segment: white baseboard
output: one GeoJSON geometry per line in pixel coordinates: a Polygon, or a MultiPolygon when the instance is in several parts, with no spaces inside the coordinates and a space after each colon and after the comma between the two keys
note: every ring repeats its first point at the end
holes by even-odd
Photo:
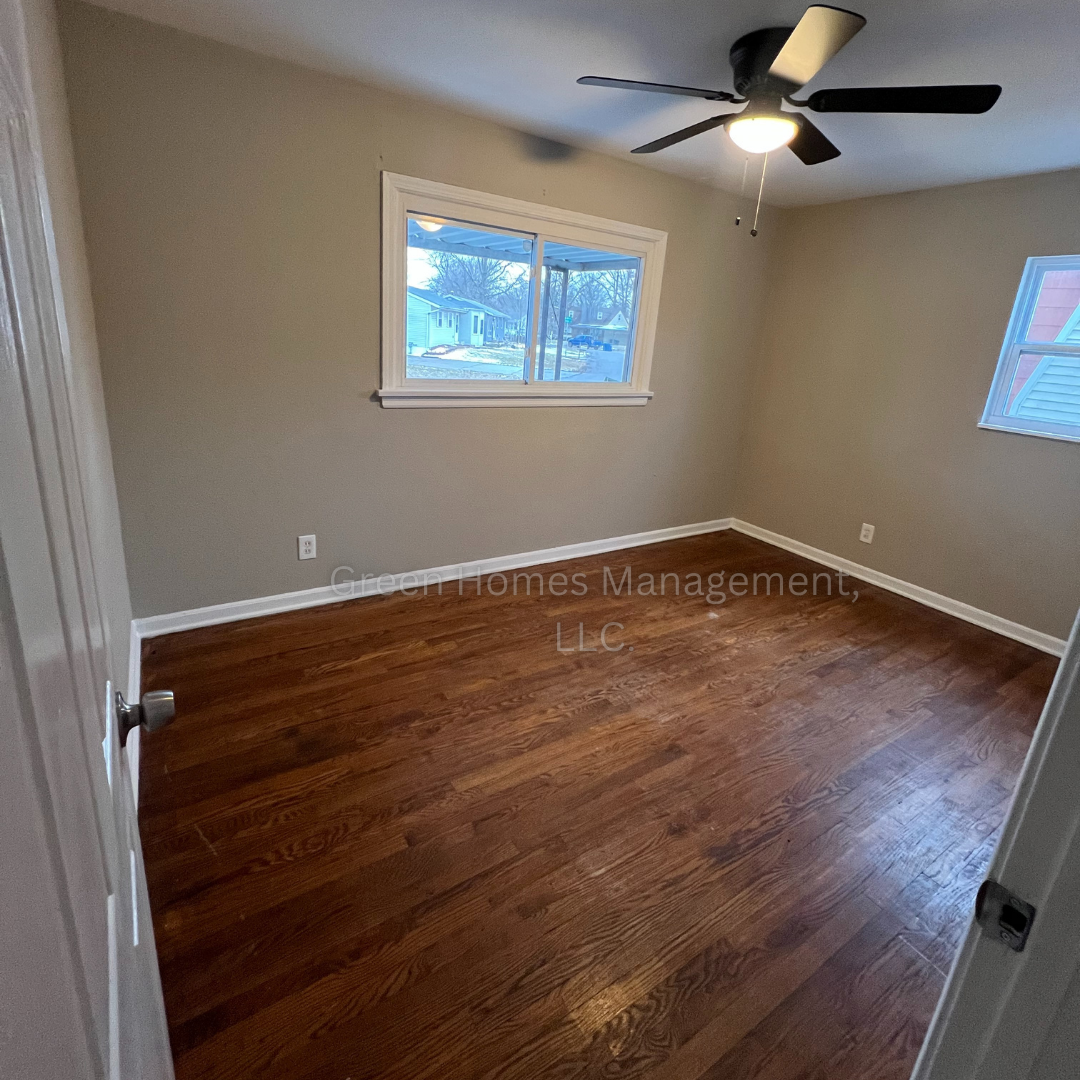
{"type": "Polygon", "coordinates": [[[996,633],[1021,642],[1058,657],[1064,654],[1066,641],[894,577],[741,520],[733,519],[732,529],[882,588],[996,633]]]}
{"type": "MultiPolygon", "coordinates": [[[[688,525],[659,529],[607,539],[563,546],[397,575],[385,575],[377,581],[356,582],[345,594],[329,586],[131,620],[129,649],[129,673],[126,699],[132,703],[141,698],[141,641],[146,638],[327,604],[399,590],[406,579],[455,581],[464,576],[482,575],[576,558],[724,530],[731,527],[732,518],[725,518],[688,525]]],[[[130,733],[126,747],[136,810],[138,806],[141,728],[130,733]]]]}
{"type": "Polygon", "coordinates": [[[462,578],[501,572],[530,566],[556,562],[724,530],[731,527],[732,518],[725,518],[693,524],[659,529],[611,538],[456,564],[353,582],[343,579],[338,587],[328,586],[149,617],[133,620],[133,629],[140,639],[327,604],[338,603],[344,600],[395,592],[401,589],[404,581],[409,589],[419,582],[456,581],[462,578]]]}
{"type": "MultiPolygon", "coordinates": [[[[343,582],[345,589],[327,586],[132,620],[128,701],[138,701],[140,694],[141,640],[152,637],[392,592],[424,582],[450,582],[478,574],[485,575],[725,530],[730,528],[925,605],[1056,656],[1064,654],[1065,641],[771,531],[737,519],[723,518],[694,524],[653,530],[617,537],[444,566],[363,581],[343,582]]],[[[129,757],[137,806],[139,735],[136,730],[129,741],[129,757]]]]}

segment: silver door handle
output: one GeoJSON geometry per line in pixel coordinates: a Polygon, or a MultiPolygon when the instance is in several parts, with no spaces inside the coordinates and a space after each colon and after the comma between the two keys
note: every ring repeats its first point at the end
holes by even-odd
{"type": "Polygon", "coordinates": [[[119,724],[121,746],[126,745],[127,737],[130,731],[141,725],[149,734],[169,724],[175,715],[175,701],[174,694],[171,690],[150,691],[142,696],[139,704],[128,704],[120,692],[116,692],[116,708],[119,724]]]}

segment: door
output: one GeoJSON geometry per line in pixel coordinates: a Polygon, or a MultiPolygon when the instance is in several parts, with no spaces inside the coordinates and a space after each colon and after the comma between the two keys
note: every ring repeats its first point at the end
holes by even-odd
{"type": "Polygon", "coordinates": [[[1003,941],[1020,923],[1012,912],[985,928],[970,923],[913,1074],[913,1080],[1060,1080],[1077,1075],[1077,1055],[1080,1050],[1080,831],[1080,619],[1079,615],[1037,727],[988,875],[1015,898],[1036,908],[1022,952],[1003,941]]]}
{"type": "MultiPolygon", "coordinates": [[[[4,287],[0,305],[0,607],[5,749],[25,796],[4,825],[24,839],[18,862],[3,866],[11,896],[21,879],[42,881],[40,902],[4,903],[6,945],[18,957],[20,941],[49,926],[56,953],[37,970],[23,963],[20,987],[6,970],[5,1007],[50,986],[56,1016],[39,1018],[48,1038],[39,1039],[42,1056],[63,1042],[69,1060],[65,1075],[127,1080],[169,1080],[173,1074],[130,779],[117,734],[112,672],[96,566],[104,563],[93,549],[75,411],[79,406],[61,330],[62,306],[53,287],[58,277],[29,72],[22,6],[15,0],[0,0],[0,253],[4,287]]],[[[61,1073],[26,1067],[34,1033],[12,1030],[6,1017],[4,1040],[0,1041],[0,1074],[50,1078],[61,1073]],[[20,1073],[7,1069],[8,1054],[19,1055],[20,1073]]]]}

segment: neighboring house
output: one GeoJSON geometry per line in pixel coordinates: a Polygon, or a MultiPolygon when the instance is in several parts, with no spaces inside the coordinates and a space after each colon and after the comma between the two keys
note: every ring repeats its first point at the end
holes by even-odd
{"type": "Polygon", "coordinates": [[[468,316],[469,332],[474,337],[480,337],[480,341],[473,340],[470,344],[496,344],[506,341],[508,328],[512,320],[506,314],[480,302],[450,293],[447,298],[468,306],[468,316]]]}
{"type": "Polygon", "coordinates": [[[1054,340],[1058,343],[1064,343],[1072,345],[1080,345],[1080,302],[1077,307],[1066,321],[1062,329],[1057,335],[1054,340]]]}
{"type": "Polygon", "coordinates": [[[509,319],[507,315],[477,301],[452,295],[442,295],[431,290],[409,286],[407,292],[407,345],[409,353],[415,355],[438,345],[457,344],[471,346],[499,343],[505,341],[509,319]]]}
{"type": "Polygon", "coordinates": [[[409,354],[416,354],[436,346],[459,343],[459,333],[461,326],[462,306],[430,290],[409,286],[407,292],[407,326],[406,335],[409,354]]]}
{"type": "MultiPolygon", "coordinates": [[[[1063,424],[1080,425],[1080,357],[1064,355],[1043,355],[1026,379],[1008,409],[1008,415],[1020,418],[1063,424]]],[[[1080,346],[1080,307],[1079,305],[1053,340],[1058,343],[1080,346]]]]}
{"type": "Polygon", "coordinates": [[[581,323],[575,324],[572,328],[573,335],[585,334],[597,341],[623,348],[627,346],[629,335],[629,327],[624,315],[618,313],[607,323],[599,323],[595,324],[581,323]]]}

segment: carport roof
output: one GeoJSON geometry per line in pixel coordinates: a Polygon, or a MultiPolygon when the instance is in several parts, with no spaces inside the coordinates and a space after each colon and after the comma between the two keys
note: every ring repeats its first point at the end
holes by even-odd
{"type": "MultiPolygon", "coordinates": [[[[411,216],[408,222],[408,243],[410,247],[525,263],[531,263],[534,237],[506,232],[494,232],[471,226],[444,224],[438,232],[432,233],[421,228],[411,216]]],[[[566,270],[594,270],[637,269],[640,263],[639,257],[545,240],[543,250],[543,265],[566,270]]]]}

